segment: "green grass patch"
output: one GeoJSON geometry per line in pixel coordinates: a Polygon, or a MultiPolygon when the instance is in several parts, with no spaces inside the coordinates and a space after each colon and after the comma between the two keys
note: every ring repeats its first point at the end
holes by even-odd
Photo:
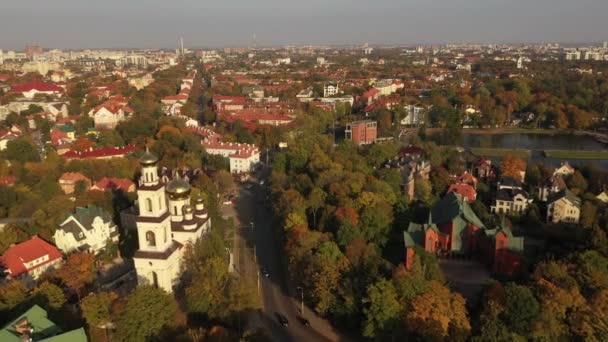
{"type": "Polygon", "coordinates": [[[592,151],[570,150],[544,150],[545,156],[549,158],[564,159],[579,159],[600,160],[604,160],[608,159],[608,151],[592,151]]]}
{"type": "Polygon", "coordinates": [[[489,148],[471,148],[471,152],[476,156],[497,157],[503,157],[507,155],[513,155],[520,158],[527,159],[531,158],[531,151],[526,149],[511,149],[489,148]]]}

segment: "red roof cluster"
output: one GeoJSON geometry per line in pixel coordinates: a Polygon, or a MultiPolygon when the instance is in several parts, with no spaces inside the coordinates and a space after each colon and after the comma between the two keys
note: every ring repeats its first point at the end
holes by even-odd
{"type": "Polygon", "coordinates": [[[451,185],[448,190],[448,194],[450,192],[454,192],[458,194],[462,197],[468,202],[471,203],[475,201],[477,194],[476,190],[470,185],[469,184],[461,183],[457,183],[451,185]]]}
{"type": "Polygon", "coordinates": [[[12,278],[62,258],[61,252],[55,247],[37,236],[35,236],[31,239],[10,247],[0,258],[0,261],[8,270],[12,278]],[[48,254],[48,259],[29,268],[25,264],[46,256],[48,254]]]}
{"type": "Polygon", "coordinates": [[[93,112],[96,113],[103,108],[107,109],[109,111],[114,114],[117,114],[120,110],[124,110],[122,111],[128,113],[133,113],[134,111],[133,109],[126,105],[126,103],[122,101],[110,98],[105,102],[99,105],[94,108],[93,112]]]}
{"type": "Polygon", "coordinates": [[[28,92],[32,90],[36,90],[40,92],[59,92],[57,93],[63,92],[63,89],[56,85],[57,84],[43,82],[39,81],[34,81],[26,84],[16,85],[11,88],[11,92],[18,93],[28,92]]]}
{"type": "Polygon", "coordinates": [[[136,150],[136,145],[127,145],[123,147],[112,147],[93,150],[93,149],[88,150],[84,151],[70,151],[62,155],[64,157],[70,159],[93,159],[102,158],[123,156],[136,150]]]}
{"type": "Polygon", "coordinates": [[[94,190],[99,190],[103,191],[110,190],[120,190],[128,192],[134,189],[134,184],[131,180],[123,178],[112,178],[104,177],[99,181],[91,188],[94,190]]]}

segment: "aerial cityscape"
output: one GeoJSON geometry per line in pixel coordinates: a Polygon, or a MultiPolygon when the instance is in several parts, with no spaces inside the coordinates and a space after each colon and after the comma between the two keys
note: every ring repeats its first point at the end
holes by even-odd
{"type": "Polygon", "coordinates": [[[9,0],[0,7],[0,342],[291,341],[608,341],[608,21],[608,2],[585,0],[573,5],[562,0],[482,4],[477,0],[438,2],[378,0],[293,3],[267,0],[213,4],[188,0],[173,4],[160,1],[90,3],[66,0],[42,6],[38,2],[9,0]]]}

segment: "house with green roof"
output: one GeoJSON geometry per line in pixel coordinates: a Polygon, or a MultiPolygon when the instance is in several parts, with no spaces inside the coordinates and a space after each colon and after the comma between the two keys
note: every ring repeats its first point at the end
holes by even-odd
{"type": "Polygon", "coordinates": [[[88,340],[84,328],[63,332],[62,329],[49,319],[46,311],[38,305],[34,305],[24,313],[3,327],[0,331],[0,341],[5,342],[20,342],[25,341],[48,342],[87,342],[88,340]]]}
{"type": "Polygon", "coordinates": [[[504,222],[495,229],[485,229],[486,243],[486,260],[492,260],[493,272],[497,274],[508,275],[512,275],[519,271],[523,263],[524,243],[524,237],[518,237],[514,236],[510,228],[504,222]]]}

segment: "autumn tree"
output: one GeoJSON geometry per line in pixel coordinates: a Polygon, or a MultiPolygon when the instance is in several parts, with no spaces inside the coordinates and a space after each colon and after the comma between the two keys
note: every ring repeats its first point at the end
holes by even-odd
{"type": "Polygon", "coordinates": [[[90,327],[101,327],[111,322],[111,311],[112,303],[119,297],[113,292],[100,292],[98,293],[93,293],[84,298],[81,305],[83,317],[84,317],[90,327]]]}
{"type": "Polygon", "coordinates": [[[501,173],[503,177],[510,177],[518,180],[522,180],[522,174],[526,169],[526,163],[524,160],[517,157],[509,154],[502,158],[500,169],[501,169],[501,173]]]}
{"type": "Polygon", "coordinates": [[[429,290],[413,299],[411,306],[411,311],[407,312],[405,318],[407,326],[411,333],[422,337],[427,340],[433,340],[440,341],[444,340],[457,341],[465,341],[470,333],[471,327],[467,315],[465,300],[460,294],[453,293],[446,287],[437,282],[432,281],[429,290]]]}
{"type": "Polygon", "coordinates": [[[57,310],[62,308],[66,301],[66,297],[62,289],[58,286],[48,281],[44,281],[36,287],[34,291],[34,295],[41,296],[46,305],[52,309],[57,310]]]}
{"type": "Polygon", "coordinates": [[[95,258],[93,254],[82,252],[69,254],[64,265],[55,272],[55,274],[63,283],[76,292],[79,297],[83,289],[95,279],[95,258]]]}
{"type": "Polygon", "coordinates": [[[13,309],[25,301],[28,297],[28,290],[25,284],[18,280],[13,280],[1,286],[0,287],[0,311],[8,311],[13,309]]]}
{"type": "Polygon", "coordinates": [[[364,310],[366,318],[363,329],[363,335],[370,338],[383,336],[384,334],[393,332],[398,321],[402,309],[398,297],[397,292],[392,282],[385,280],[381,280],[376,283],[371,285],[368,289],[366,298],[362,302],[368,305],[364,310]]]}
{"type": "Polygon", "coordinates": [[[117,321],[117,328],[115,337],[117,341],[132,342],[145,342],[150,338],[160,333],[162,329],[172,321],[177,309],[177,305],[173,296],[163,290],[149,286],[139,286],[126,297],[121,310],[118,314],[117,321]]]}

